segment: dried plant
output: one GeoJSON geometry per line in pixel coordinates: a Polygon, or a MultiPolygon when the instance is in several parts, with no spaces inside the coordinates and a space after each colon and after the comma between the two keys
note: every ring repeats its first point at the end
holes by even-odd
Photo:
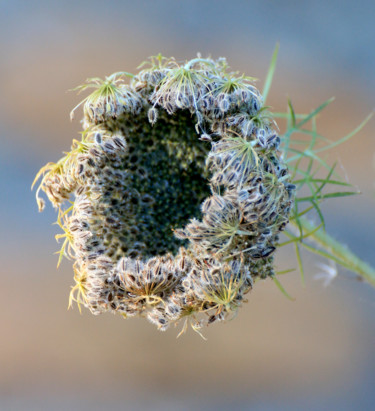
{"type": "Polygon", "coordinates": [[[326,233],[320,204],[324,199],[356,194],[319,155],[353,136],[367,122],[369,117],[353,132],[335,143],[328,143],[316,130],[316,117],[332,100],[325,103],[308,115],[296,114],[289,100],[287,113],[272,113],[265,104],[269,92],[276,63],[276,48],[262,94],[254,85],[254,79],[229,70],[226,59],[197,58],[183,63],[158,55],[143,63],[136,75],[121,71],[103,79],[90,79],[77,90],[96,89],[72,110],[83,104],[84,114],[82,140],[73,140],[72,150],[56,163],[48,163],[37,175],[34,183],[41,179],[37,192],[38,209],[44,209],[42,190],[58,212],[58,223],[64,232],[56,237],[65,239],[59,255],[74,258],[75,285],[72,289],[68,305],[74,301],[90,309],[92,313],[115,312],[127,317],[137,315],[145,316],[161,330],[183,321],[183,332],[189,322],[197,333],[204,326],[227,319],[236,313],[257,280],[270,278],[285,293],[274,267],[274,254],[278,247],[293,243],[302,276],[304,272],[299,247],[304,247],[357,273],[375,285],[374,271],[326,233]],[[279,134],[276,118],[287,118],[287,131],[279,134]],[[314,224],[306,217],[314,211],[320,220],[319,224],[314,224]],[[347,191],[323,191],[328,186],[341,188],[347,191]],[[319,169],[326,169],[326,177],[317,177],[319,169]],[[301,141],[293,138],[296,133],[308,137],[301,141]]]}

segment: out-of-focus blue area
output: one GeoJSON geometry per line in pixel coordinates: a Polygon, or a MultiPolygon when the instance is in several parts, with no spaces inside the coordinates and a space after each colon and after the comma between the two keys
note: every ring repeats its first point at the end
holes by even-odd
{"type": "MultiPolygon", "coordinates": [[[[375,407],[375,290],[342,269],[328,289],[314,279],[319,270],[314,257],[305,255],[307,284],[303,289],[297,272],[288,274],[283,282],[296,301],[292,303],[285,299],[271,283],[257,284],[235,321],[212,327],[205,332],[207,343],[191,332],[176,341],[177,328],[161,334],[144,320],[124,320],[110,315],[95,317],[86,312],[80,317],[77,309],[66,311],[69,290],[73,283],[71,263],[65,261],[56,272],[57,257],[53,254],[58,248],[53,236],[60,231],[52,223],[57,216],[48,204],[44,214],[39,214],[30,186],[36,172],[47,162],[57,160],[80,130],[79,114],[73,123],[69,123],[69,112],[82,97],[67,91],[92,76],[103,76],[119,70],[134,71],[139,63],[158,52],[181,59],[194,57],[197,52],[215,57],[226,56],[232,68],[259,78],[258,85],[261,89],[275,44],[280,41],[280,52],[276,74],[268,102],[276,111],[285,109],[287,96],[291,97],[297,111],[307,112],[334,94],[336,101],[317,119],[321,132],[334,140],[354,129],[375,106],[375,24],[375,3],[371,1],[230,1],[37,1],[0,1],[0,240],[1,259],[0,284],[2,334],[0,356],[0,410],[128,409],[179,410],[197,409],[218,410],[369,410],[375,407]]],[[[333,163],[338,157],[350,181],[361,190],[362,196],[329,201],[324,206],[328,230],[371,264],[375,266],[374,169],[373,164],[375,145],[373,119],[355,138],[329,154],[326,161],[333,163]]],[[[296,267],[293,253],[279,256],[279,266],[296,267]]]]}

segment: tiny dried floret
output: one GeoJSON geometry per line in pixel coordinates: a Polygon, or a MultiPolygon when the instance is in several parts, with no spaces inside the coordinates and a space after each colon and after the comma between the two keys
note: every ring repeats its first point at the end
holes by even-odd
{"type": "Polygon", "coordinates": [[[87,80],[86,84],[79,86],[74,90],[82,91],[91,88],[97,89],[77,105],[71,112],[71,119],[73,119],[75,110],[82,104],[85,104],[83,109],[86,121],[95,123],[102,122],[111,118],[115,119],[126,111],[134,114],[139,112],[142,106],[142,102],[137,93],[132,90],[127,84],[124,84],[124,77],[133,77],[129,73],[123,72],[115,73],[103,80],[99,78],[92,78],[87,80]]]}

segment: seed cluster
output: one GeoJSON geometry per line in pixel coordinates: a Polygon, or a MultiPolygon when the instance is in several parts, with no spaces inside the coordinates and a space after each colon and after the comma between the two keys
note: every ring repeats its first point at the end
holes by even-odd
{"type": "Polygon", "coordinates": [[[71,300],[88,307],[94,314],[109,311],[119,313],[126,317],[137,315],[145,316],[162,331],[182,320],[189,321],[195,330],[224,319],[237,311],[256,279],[273,277],[273,254],[276,249],[280,232],[285,228],[294,199],[295,189],[279,149],[280,139],[270,113],[263,106],[262,96],[252,83],[252,79],[229,71],[225,59],[216,60],[197,58],[182,64],[159,56],[151,58],[148,66],[131,78],[130,85],[123,82],[128,73],[116,73],[104,80],[94,79],[81,89],[92,87],[97,89],[83,101],[84,129],[81,141],[74,140],[71,151],[57,163],[48,163],[36,177],[43,177],[37,193],[39,208],[43,210],[44,202],[38,195],[42,189],[55,208],[59,208],[59,223],[64,231],[65,240],[62,253],[74,258],[75,285],[71,293],[71,300]],[[62,209],[68,200],[73,204],[70,208],[62,209]]]}

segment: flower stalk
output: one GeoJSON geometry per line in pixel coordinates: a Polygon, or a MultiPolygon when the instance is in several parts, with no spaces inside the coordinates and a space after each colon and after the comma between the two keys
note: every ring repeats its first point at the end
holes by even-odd
{"type": "MultiPolygon", "coordinates": [[[[303,241],[299,242],[302,246],[311,252],[333,261],[352,272],[357,274],[362,279],[366,281],[371,285],[375,287],[375,269],[357,256],[345,245],[335,239],[324,230],[318,227],[306,218],[302,217],[299,222],[304,230],[302,231],[311,232],[308,236],[308,242],[318,246],[320,248],[317,248],[303,241]]],[[[291,222],[294,227],[298,229],[297,223],[291,222]]]]}

